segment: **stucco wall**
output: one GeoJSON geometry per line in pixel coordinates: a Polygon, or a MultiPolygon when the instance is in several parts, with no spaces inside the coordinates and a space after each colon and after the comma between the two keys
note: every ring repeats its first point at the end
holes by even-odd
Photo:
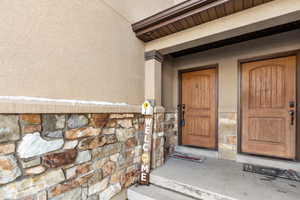
{"type": "Polygon", "coordinates": [[[219,112],[237,112],[237,96],[238,60],[241,59],[246,59],[259,56],[282,52],[298,49],[300,49],[300,30],[290,32],[264,38],[254,40],[216,49],[191,55],[173,59],[173,70],[171,70],[169,64],[166,64],[168,68],[163,70],[163,85],[164,91],[162,96],[163,102],[163,106],[171,107],[176,107],[178,98],[178,83],[177,70],[202,66],[219,63],[219,112]]]}
{"type": "Polygon", "coordinates": [[[150,9],[147,1],[132,1],[126,0],[119,4],[121,6],[125,5],[123,11],[128,15],[123,15],[118,9],[113,7],[117,4],[112,1],[92,0],[58,0],[44,1],[38,0],[5,0],[0,2],[0,96],[28,96],[63,99],[73,99],[118,102],[125,102],[129,104],[140,104],[144,99],[144,44],[136,38],[131,28],[131,21],[152,14],[165,8],[168,4],[172,5],[174,1],[152,1],[150,9]],[[137,2],[139,11],[133,9],[137,2]]]}
{"type": "Polygon", "coordinates": [[[173,6],[174,2],[174,0],[150,0],[152,1],[146,0],[121,0],[123,1],[117,0],[102,0],[105,2],[109,5],[111,6],[132,23],[141,20],[150,16],[157,13],[158,12],[173,6]]]}

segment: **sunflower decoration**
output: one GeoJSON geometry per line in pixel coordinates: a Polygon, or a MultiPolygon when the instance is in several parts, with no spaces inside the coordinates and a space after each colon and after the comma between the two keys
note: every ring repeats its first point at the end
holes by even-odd
{"type": "Polygon", "coordinates": [[[145,102],[143,105],[143,106],[146,111],[149,106],[149,102],[145,102]]]}

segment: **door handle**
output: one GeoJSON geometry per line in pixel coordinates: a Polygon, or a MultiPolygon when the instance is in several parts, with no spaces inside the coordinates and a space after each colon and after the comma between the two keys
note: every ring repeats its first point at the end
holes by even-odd
{"type": "Polygon", "coordinates": [[[185,104],[180,104],[179,106],[178,104],[178,109],[181,115],[180,124],[179,122],[180,127],[183,127],[185,124],[185,106],[186,108],[185,104]]]}
{"type": "Polygon", "coordinates": [[[290,118],[291,122],[290,120],[290,125],[294,125],[295,113],[295,111],[294,110],[290,110],[289,112],[290,118]]]}

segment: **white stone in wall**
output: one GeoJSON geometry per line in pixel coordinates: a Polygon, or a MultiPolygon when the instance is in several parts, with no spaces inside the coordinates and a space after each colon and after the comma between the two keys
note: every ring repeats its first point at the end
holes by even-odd
{"type": "Polygon", "coordinates": [[[0,197],[3,199],[18,199],[38,193],[38,192],[55,185],[65,180],[65,177],[63,172],[61,168],[56,170],[52,170],[41,175],[33,177],[29,177],[0,187],[0,197]]]}
{"type": "Polygon", "coordinates": [[[89,122],[87,117],[83,115],[79,115],[73,114],[75,115],[71,115],[67,122],[67,126],[70,128],[79,128],[87,125],[88,123],[89,122]]]}
{"type": "Polygon", "coordinates": [[[120,155],[120,153],[116,153],[116,154],[110,156],[110,160],[116,162],[118,162],[120,155]]]}
{"type": "Polygon", "coordinates": [[[88,151],[84,151],[78,152],[78,153],[75,163],[78,164],[86,162],[90,160],[91,160],[91,155],[90,151],[86,150],[88,151]]]}
{"type": "Polygon", "coordinates": [[[42,139],[39,132],[36,132],[32,134],[26,134],[23,138],[17,149],[18,155],[19,153],[20,158],[28,158],[41,155],[49,152],[57,150],[63,147],[64,143],[64,139],[48,140],[42,139]]]}
{"type": "Polygon", "coordinates": [[[110,200],[113,196],[117,194],[121,191],[121,187],[120,183],[118,183],[116,184],[110,185],[108,188],[99,194],[99,200],[110,200]]]}
{"type": "Polygon", "coordinates": [[[78,140],[75,140],[71,141],[66,141],[64,145],[63,149],[72,149],[76,148],[76,147],[78,144],[79,143],[78,140]]]}
{"type": "Polygon", "coordinates": [[[81,200],[87,200],[88,198],[88,189],[87,185],[86,185],[82,187],[81,200]]]}
{"type": "Polygon", "coordinates": [[[18,116],[16,115],[0,115],[0,142],[15,141],[19,139],[20,137],[20,131],[18,121],[18,116]]]}
{"type": "Polygon", "coordinates": [[[106,128],[102,130],[102,133],[105,134],[110,135],[115,133],[115,128],[106,128]]]}
{"type": "Polygon", "coordinates": [[[119,142],[124,142],[128,139],[132,137],[134,137],[135,133],[135,130],[132,128],[127,129],[123,128],[119,128],[117,129],[116,130],[116,135],[119,142]]]}
{"type": "Polygon", "coordinates": [[[109,178],[106,178],[102,180],[102,181],[95,184],[89,186],[88,193],[89,196],[99,192],[102,191],[107,188],[109,180],[109,178]]]}
{"type": "Polygon", "coordinates": [[[41,191],[43,192],[39,192],[36,196],[36,200],[47,200],[47,192],[45,191],[41,191]]]}
{"type": "Polygon", "coordinates": [[[124,120],[119,120],[117,121],[118,125],[119,125],[124,128],[131,128],[133,126],[132,121],[133,120],[127,119],[122,119],[124,120]]]}
{"type": "Polygon", "coordinates": [[[24,161],[21,161],[21,164],[23,168],[27,168],[34,167],[41,164],[41,158],[37,158],[30,160],[26,161],[22,160],[24,161]]]}
{"type": "Polygon", "coordinates": [[[0,156],[0,184],[5,184],[10,182],[14,180],[18,177],[21,176],[21,171],[17,164],[17,162],[16,158],[12,155],[7,155],[9,156],[0,156]]]}
{"type": "Polygon", "coordinates": [[[70,191],[64,193],[60,195],[49,199],[50,200],[81,200],[81,188],[77,188],[75,189],[74,189],[70,191]]]}
{"type": "Polygon", "coordinates": [[[28,175],[34,175],[43,173],[46,169],[44,166],[36,166],[36,167],[25,169],[25,174],[28,175]]]}

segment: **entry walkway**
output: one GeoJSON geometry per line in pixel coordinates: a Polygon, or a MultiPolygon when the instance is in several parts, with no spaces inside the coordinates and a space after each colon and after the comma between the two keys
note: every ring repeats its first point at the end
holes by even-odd
{"type": "Polygon", "coordinates": [[[131,187],[128,191],[128,199],[131,200],[143,199],[147,200],[192,199],[215,200],[296,200],[300,200],[300,183],[283,179],[271,179],[262,175],[244,172],[242,170],[242,164],[230,161],[208,158],[202,163],[198,163],[170,158],[163,167],[157,169],[152,172],[150,181],[152,185],[148,186],[131,187]]]}

